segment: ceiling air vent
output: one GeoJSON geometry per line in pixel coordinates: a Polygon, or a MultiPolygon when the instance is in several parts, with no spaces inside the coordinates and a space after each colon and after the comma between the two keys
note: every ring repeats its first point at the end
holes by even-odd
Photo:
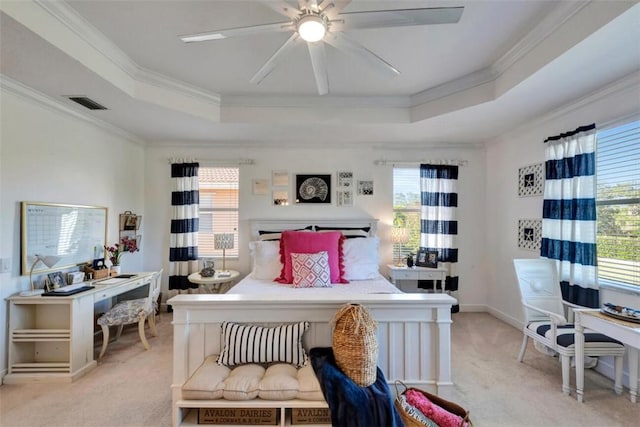
{"type": "Polygon", "coordinates": [[[83,106],[88,109],[93,110],[106,110],[107,108],[87,97],[81,96],[68,96],[67,98],[83,106]]]}

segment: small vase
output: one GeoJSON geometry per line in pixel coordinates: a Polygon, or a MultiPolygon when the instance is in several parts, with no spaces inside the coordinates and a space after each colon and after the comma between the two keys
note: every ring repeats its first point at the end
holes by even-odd
{"type": "Polygon", "coordinates": [[[111,267],[110,274],[111,276],[118,275],[121,273],[121,266],[119,265],[112,265],[111,267]]]}

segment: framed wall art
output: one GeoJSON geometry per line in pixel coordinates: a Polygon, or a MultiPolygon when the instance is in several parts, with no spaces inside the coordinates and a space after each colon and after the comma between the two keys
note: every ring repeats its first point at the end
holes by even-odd
{"type": "Polygon", "coordinates": [[[276,206],[288,206],[289,204],[289,191],[287,190],[277,190],[273,191],[273,205],[276,206]]]}
{"type": "Polygon", "coordinates": [[[337,197],[337,206],[344,207],[352,207],[353,205],[353,191],[350,189],[346,189],[342,190],[338,190],[336,193],[337,197]]]}
{"type": "Polygon", "coordinates": [[[268,194],[269,190],[269,183],[268,179],[253,179],[252,182],[252,191],[253,195],[264,195],[268,194]]]}
{"type": "Polygon", "coordinates": [[[372,196],[374,193],[374,182],[371,180],[361,180],[357,181],[357,194],[360,196],[372,196]]]}
{"type": "Polygon", "coordinates": [[[543,195],[544,177],[543,170],[544,172],[544,165],[541,163],[534,165],[526,166],[519,169],[519,174],[518,193],[519,197],[539,196],[543,195]]]}
{"type": "Polygon", "coordinates": [[[520,219],[518,222],[518,247],[524,249],[534,251],[539,251],[541,247],[542,225],[542,219],[520,219]]]}
{"type": "Polygon", "coordinates": [[[331,174],[296,174],[296,204],[331,204],[331,174]]]}
{"type": "Polygon", "coordinates": [[[288,187],[289,185],[289,175],[288,171],[280,170],[276,171],[272,171],[272,185],[275,187],[288,187]]]}

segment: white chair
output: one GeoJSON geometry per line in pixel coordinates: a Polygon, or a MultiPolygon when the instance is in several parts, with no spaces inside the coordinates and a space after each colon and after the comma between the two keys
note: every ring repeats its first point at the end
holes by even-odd
{"type": "Polygon", "coordinates": [[[129,324],[138,323],[138,329],[141,341],[147,351],[150,347],[145,335],[145,323],[147,319],[152,336],[157,336],[155,324],[156,310],[157,300],[160,292],[162,272],[162,269],[153,275],[149,284],[149,291],[147,297],[131,300],[122,301],[113,306],[111,309],[98,318],[97,323],[102,327],[103,337],[103,343],[98,359],[102,358],[108,345],[109,339],[109,328],[112,326],[118,326],[118,330],[116,336],[116,341],[120,336],[124,326],[129,324]]]}
{"type": "MultiPolygon", "coordinates": [[[[575,354],[575,341],[573,324],[567,323],[563,305],[567,306],[572,315],[572,308],[585,308],[567,302],[562,299],[560,283],[557,272],[555,261],[548,259],[514,259],[514,265],[519,285],[525,320],[523,329],[524,337],[518,361],[523,362],[524,356],[529,338],[539,342],[559,355],[562,368],[562,390],[564,394],[570,394],[570,371],[571,359],[575,354]]],[[[622,375],[623,357],[625,349],[623,344],[602,334],[591,332],[585,332],[585,356],[615,356],[615,383],[614,388],[617,394],[622,393],[622,375]]]]}

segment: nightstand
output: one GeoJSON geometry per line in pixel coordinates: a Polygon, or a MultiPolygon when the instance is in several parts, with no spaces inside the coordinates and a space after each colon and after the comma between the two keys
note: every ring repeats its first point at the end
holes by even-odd
{"type": "Polygon", "coordinates": [[[387,265],[389,271],[390,281],[400,289],[406,291],[399,286],[399,282],[403,281],[434,280],[434,286],[433,291],[437,291],[437,282],[440,282],[440,291],[444,293],[444,286],[447,274],[447,270],[443,268],[411,267],[400,267],[393,265],[387,265]]]}
{"type": "Polygon", "coordinates": [[[221,276],[220,271],[216,271],[213,277],[202,277],[199,272],[190,274],[187,279],[193,283],[200,285],[206,289],[207,293],[215,293],[219,294],[226,293],[233,285],[235,281],[239,276],[240,272],[233,270],[227,270],[225,275],[221,276]]]}

